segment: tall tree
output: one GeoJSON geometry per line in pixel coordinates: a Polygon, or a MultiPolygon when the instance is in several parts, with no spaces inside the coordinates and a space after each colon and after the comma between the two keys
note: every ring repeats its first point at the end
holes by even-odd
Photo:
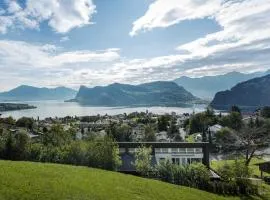
{"type": "Polygon", "coordinates": [[[152,155],[152,151],[151,147],[147,147],[143,146],[139,148],[138,148],[135,155],[135,167],[137,172],[144,176],[148,176],[150,171],[152,170],[151,162],[152,158],[151,153],[152,155]]]}
{"type": "Polygon", "coordinates": [[[155,131],[154,130],[152,126],[148,124],[149,125],[145,125],[144,137],[144,141],[156,141],[155,131]]]}

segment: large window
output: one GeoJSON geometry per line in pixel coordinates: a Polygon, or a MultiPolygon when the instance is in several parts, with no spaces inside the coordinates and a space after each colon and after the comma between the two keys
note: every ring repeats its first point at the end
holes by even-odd
{"type": "Polygon", "coordinates": [[[172,158],[172,163],[178,165],[182,164],[180,162],[180,158],[172,158]]]}

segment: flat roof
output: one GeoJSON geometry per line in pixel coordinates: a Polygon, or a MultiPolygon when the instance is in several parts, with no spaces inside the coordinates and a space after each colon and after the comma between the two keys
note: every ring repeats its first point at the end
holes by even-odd
{"type": "Polygon", "coordinates": [[[169,148],[178,148],[176,147],[188,148],[205,147],[209,145],[209,143],[207,142],[187,143],[189,142],[117,142],[120,148],[123,147],[127,148],[128,147],[132,148],[139,147],[144,145],[145,146],[152,146],[154,148],[158,147],[169,148]]]}

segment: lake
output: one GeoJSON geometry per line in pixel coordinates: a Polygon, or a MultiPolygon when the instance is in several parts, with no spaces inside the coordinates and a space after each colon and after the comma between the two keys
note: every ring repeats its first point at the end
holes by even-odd
{"type": "Polygon", "coordinates": [[[53,117],[78,116],[96,115],[98,114],[103,115],[107,114],[110,115],[114,115],[118,114],[136,112],[134,111],[143,112],[147,111],[157,114],[162,114],[174,112],[178,114],[187,113],[193,113],[193,109],[196,112],[200,112],[205,109],[206,105],[196,105],[189,107],[164,107],[160,106],[138,107],[98,107],[81,105],[75,102],[51,101],[25,101],[21,102],[15,102],[16,103],[25,103],[38,107],[35,109],[23,110],[2,112],[2,117],[6,117],[11,116],[16,119],[24,116],[26,117],[30,117],[43,119],[47,117],[53,117]]]}

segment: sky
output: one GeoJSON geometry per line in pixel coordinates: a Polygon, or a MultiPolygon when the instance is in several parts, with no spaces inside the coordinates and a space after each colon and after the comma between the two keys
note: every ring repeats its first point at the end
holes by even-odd
{"type": "Polygon", "coordinates": [[[37,0],[0,0],[0,91],[5,91],[23,84],[41,87],[50,87],[65,86],[77,89],[82,85],[90,87],[98,85],[107,85],[115,82],[133,84],[162,80],[172,80],[181,76],[199,77],[209,75],[218,75],[233,71],[248,73],[270,69],[270,0],[37,0]]]}

